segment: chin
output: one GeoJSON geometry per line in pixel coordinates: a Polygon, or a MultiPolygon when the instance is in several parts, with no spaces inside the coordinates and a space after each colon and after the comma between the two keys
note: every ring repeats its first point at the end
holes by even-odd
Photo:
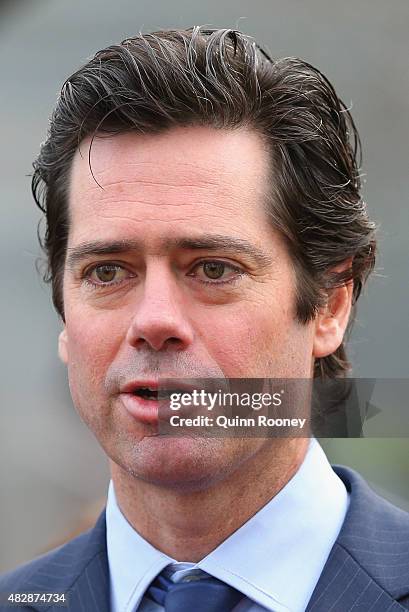
{"type": "Polygon", "coordinates": [[[145,438],[125,453],[121,453],[121,457],[111,457],[120,468],[134,478],[160,487],[189,492],[200,491],[210,487],[234,470],[234,465],[226,449],[221,453],[221,445],[225,440],[212,438],[188,437],[152,436],[145,438]]]}

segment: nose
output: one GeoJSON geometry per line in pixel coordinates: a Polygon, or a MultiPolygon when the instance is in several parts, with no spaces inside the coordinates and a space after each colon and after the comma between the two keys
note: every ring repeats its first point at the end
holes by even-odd
{"type": "Polygon", "coordinates": [[[144,284],[141,288],[142,296],[140,294],[127,334],[127,341],[134,347],[139,348],[148,346],[156,351],[165,350],[184,350],[193,342],[193,329],[187,318],[186,306],[177,284],[170,271],[161,269],[159,265],[151,267],[146,273],[144,284]]]}

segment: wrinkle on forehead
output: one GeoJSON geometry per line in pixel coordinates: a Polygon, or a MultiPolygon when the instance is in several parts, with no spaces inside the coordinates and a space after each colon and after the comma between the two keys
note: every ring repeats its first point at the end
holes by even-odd
{"type": "MultiPolygon", "coordinates": [[[[246,224],[250,214],[256,224],[265,221],[264,199],[268,160],[262,140],[256,132],[219,130],[206,127],[192,127],[184,129],[174,128],[167,133],[143,135],[130,133],[95,139],[93,144],[92,169],[97,181],[93,177],[89,168],[87,156],[77,152],[73,161],[69,202],[71,223],[89,226],[83,230],[89,232],[90,220],[99,224],[104,219],[138,221],[161,220],[173,222],[185,219],[210,226],[215,221],[246,224]]],[[[81,144],[83,152],[90,143],[90,138],[81,144]]]]}
{"type": "Polygon", "coordinates": [[[173,204],[188,205],[193,201],[199,200],[217,202],[217,199],[223,198],[227,201],[234,198],[234,192],[229,183],[224,184],[212,182],[204,182],[188,183],[184,181],[170,183],[164,180],[153,181],[153,180],[146,181],[141,176],[132,180],[123,181],[120,177],[107,183],[102,182],[103,188],[92,182],[87,182],[84,188],[80,187],[82,197],[86,197],[90,202],[95,201],[109,204],[111,200],[114,202],[119,200],[124,204],[136,201],[149,205],[154,204],[158,206],[173,204]]]}
{"type": "Polygon", "coordinates": [[[112,165],[121,158],[121,182],[135,182],[172,185],[168,178],[173,175],[177,178],[174,185],[218,185],[220,178],[224,177],[226,181],[237,180],[238,176],[253,167],[260,178],[265,175],[266,156],[263,141],[257,133],[249,130],[222,130],[201,126],[186,128],[174,128],[161,134],[139,134],[132,132],[114,135],[110,137],[96,137],[92,140],[90,136],[84,139],[74,157],[73,166],[75,173],[81,168],[81,177],[97,186],[95,179],[104,187],[111,183],[110,176],[112,165]],[[161,174],[166,171],[167,181],[161,174]],[[158,165],[158,152],[161,161],[158,165]],[[235,165],[232,169],[232,159],[235,165]]]}

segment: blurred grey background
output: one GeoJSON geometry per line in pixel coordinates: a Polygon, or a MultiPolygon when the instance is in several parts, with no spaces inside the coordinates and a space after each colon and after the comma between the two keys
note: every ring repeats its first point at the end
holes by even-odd
{"type": "MultiPolygon", "coordinates": [[[[371,215],[381,224],[379,276],[372,279],[362,299],[350,345],[357,377],[408,378],[409,342],[407,307],[409,299],[408,233],[409,227],[408,187],[409,99],[409,3],[405,0],[307,0],[208,0],[204,3],[181,0],[117,0],[111,3],[100,0],[16,0],[0,3],[1,196],[2,212],[0,249],[3,266],[1,310],[2,338],[0,452],[1,502],[0,529],[0,571],[11,568],[64,539],[91,520],[103,503],[108,481],[107,463],[94,438],[80,421],[72,407],[63,366],[58,361],[56,351],[59,322],[51,306],[49,289],[43,286],[34,268],[39,253],[35,229],[40,216],[30,195],[30,166],[46,133],[48,119],[63,80],[97,50],[138,32],[162,28],[207,24],[220,27],[237,27],[254,36],[274,57],[296,55],[319,67],[333,82],[340,96],[350,104],[364,144],[365,195],[371,215]]],[[[322,442],[331,460],[357,468],[377,490],[400,506],[409,509],[409,443],[406,438],[386,439],[328,440],[322,442]]]]}

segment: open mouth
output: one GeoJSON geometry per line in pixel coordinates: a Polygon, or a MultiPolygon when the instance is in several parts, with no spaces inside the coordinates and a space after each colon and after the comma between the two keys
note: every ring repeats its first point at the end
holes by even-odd
{"type": "Polygon", "coordinates": [[[191,410],[192,402],[187,402],[188,406],[186,408],[186,396],[189,395],[194,399],[195,395],[196,387],[188,386],[175,381],[173,386],[170,380],[167,387],[156,382],[140,382],[142,383],[131,382],[123,386],[120,392],[121,401],[128,413],[138,421],[146,424],[158,426],[159,421],[168,420],[170,410],[191,410]],[[179,406],[175,407],[175,399],[179,400],[179,406]],[[179,399],[183,396],[184,402],[179,399]]]}
{"type": "Polygon", "coordinates": [[[176,394],[176,395],[181,396],[179,395],[186,392],[186,390],[174,389],[154,389],[147,387],[140,387],[132,390],[132,395],[140,397],[146,400],[151,400],[156,401],[164,399],[169,399],[176,394]]]}
{"type": "Polygon", "coordinates": [[[158,390],[156,389],[154,390],[147,387],[142,387],[135,389],[132,393],[133,395],[149,400],[158,400],[158,390]]]}

